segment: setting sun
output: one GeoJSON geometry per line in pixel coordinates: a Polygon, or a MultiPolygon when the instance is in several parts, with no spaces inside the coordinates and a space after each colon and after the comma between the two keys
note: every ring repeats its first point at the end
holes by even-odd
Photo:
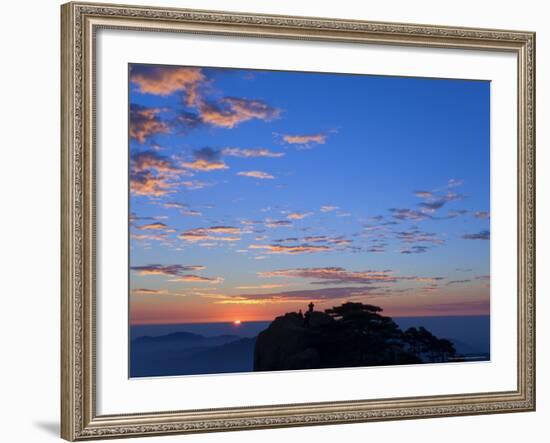
{"type": "Polygon", "coordinates": [[[239,320],[234,320],[233,324],[236,325],[240,325],[241,323],[241,321],[239,320]]]}

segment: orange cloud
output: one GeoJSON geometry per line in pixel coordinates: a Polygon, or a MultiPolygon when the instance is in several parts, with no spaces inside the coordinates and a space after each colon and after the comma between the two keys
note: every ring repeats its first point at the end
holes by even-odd
{"type": "Polygon", "coordinates": [[[268,173],[261,171],[242,171],[237,173],[238,176],[242,176],[247,177],[259,179],[272,179],[276,178],[272,175],[268,173]]]}
{"type": "Polygon", "coordinates": [[[225,97],[216,104],[209,102],[202,102],[198,105],[202,121],[212,125],[227,128],[232,128],[243,122],[255,119],[266,121],[270,121],[279,117],[281,111],[268,105],[268,104],[260,100],[253,100],[231,97],[225,97]]]}
{"type": "Polygon", "coordinates": [[[260,284],[260,285],[240,286],[237,287],[237,289],[249,290],[252,289],[274,289],[288,286],[289,285],[277,284],[260,284]]]}
{"type": "Polygon", "coordinates": [[[167,234],[163,233],[159,234],[140,234],[132,233],[130,236],[131,239],[143,241],[144,240],[148,240],[163,241],[167,239],[167,234]]]}
{"type": "Polygon", "coordinates": [[[170,132],[170,128],[166,122],[161,121],[158,117],[158,114],[163,110],[158,108],[148,108],[138,105],[132,104],[130,108],[129,123],[129,129],[130,137],[136,140],[140,143],[144,143],[150,136],[158,134],[165,134],[170,132]]]}
{"type": "Polygon", "coordinates": [[[170,280],[172,282],[182,282],[203,283],[214,284],[221,283],[224,279],[220,277],[212,278],[206,277],[190,274],[182,275],[170,280]]]}
{"type": "Polygon", "coordinates": [[[312,213],[310,212],[306,213],[300,212],[291,212],[287,217],[288,219],[293,220],[300,220],[307,217],[312,215],[312,213]]]}
{"type": "Polygon", "coordinates": [[[176,179],[181,175],[189,174],[177,168],[171,160],[161,155],[154,151],[141,151],[132,155],[130,163],[130,189],[133,195],[156,196],[162,196],[175,191],[172,189],[177,186],[176,179]]]}
{"type": "Polygon", "coordinates": [[[156,197],[165,195],[169,193],[175,192],[172,188],[176,185],[170,182],[165,176],[158,176],[149,171],[144,171],[132,175],[130,182],[130,190],[132,194],[143,196],[154,196],[156,197]]]}
{"type": "Polygon", "coordinates": [[[156,223],[152,223],[144,225],[137,227],[137,229],[142,230],[165,230],[169,227],[165,224],[160,222],[154,222],[156,223]]]}
{"type": "Polygon", "coordinates": [[[187,95],[187,101],[188,105],[193,105],[199,100],[198,90],[201,85],[205,83],[206,79],[200,68],[175,67],[159,66],[132,66],[130,76],[130,81],[138,87],[139,92],[163,96],[169,95],[177,91],[184,91],[187,95]]]}
{"type": "Polygon", "coordinates": [[[181,165],[186,168],[194,170],[203,171],[208,171],[224,169],[228,169],[228,166],[222,161],[211,161],[204,159],[197,159],[192,162],[182,162],[181,165]]]}

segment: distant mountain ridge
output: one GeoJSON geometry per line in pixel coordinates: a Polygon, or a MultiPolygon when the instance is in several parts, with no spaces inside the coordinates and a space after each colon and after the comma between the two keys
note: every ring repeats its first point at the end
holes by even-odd
{"type": "Polygon", "coordinates": [[[255,338],[243,338],[232,335],[224,335],[209,337],[182,331],[154,337],[144,336],[132,340],[130,350],[130,377],[137,377],[210,374],[237,372],[250,372],[253,368],[253,353],[255,338]]]}

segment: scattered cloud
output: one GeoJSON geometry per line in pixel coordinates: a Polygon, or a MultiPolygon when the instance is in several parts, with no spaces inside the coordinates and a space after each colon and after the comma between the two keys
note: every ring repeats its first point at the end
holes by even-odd
{"type": "Polygon", "coordinates": [[[263,101],[232,97],[225,97],[217,103],[203,101],[198,106],[201,116],[203,122],[215,126],[227,128],[232,128],[244,122],[254,119],[269,121],[276,119],[280,116],[281,110],[276,108],[272,107],[263,101]]]}
{"type": "Polygon", "coordinates": [[[397,277],[389,270],[377,271],[373,270],[357,271],[348,271],[341,267],[319,267],[317,268],[307,268],[287,269],[272,271],[259,272],[257,276],[265,278],[277,277],[300,278],[317,280],[315,284],[346,284],[355,283],[359,284],[384,283],[395,283],[402,277],[397,277]]]}
{"type": "Polygon", "coordinates": [[[161,66],[137,65],[132,65],[130,71],[130,81],[137,86],[139,92],[144,93],[163,96],[167,96],[177,91],[183,91],[187,97],[186,101],[190,105],[195,104],[198,99],[198,88],[207,80],[200,68],[177,67],[161,66]]]}
{"type": "Polygon", "coordinates": [[[193,243],[207,241],[235,242],[240,240],[241,229],[237,227],[227,226],[212,226],[206,228],[204,227],[192,229],[185,231],[177,236],[181,239],[193,243]]]}
{"type": "Polygon", "coordinates": [[[144,234],[131,233],[129,237],[133,240],[144,241],[154,240],[152,241],[163,241],[167,240],[167,236],[168,237],[166,233],[144,234]]]}
{"type": "Polygon", "coordinates": [[[192,162],[182,162],[181,166],[192,170],[205,172],[210,171],[224,169],[228,169],[228,167],[221,158],[221,151],[206,147],[199,149],[193,151],[193,155],[194,159],[192,162]]]}
{"type": "Polygon", "coordinates": [[[178,292],[169,291],[164,289],[137,288],[131,290],[131,295],[136,296],[170,296],[185,297],[186,294],[178,292]]]}
{"type": "Polygon", "coordinates": [[[269,228],[275,228],[288,227],[292,225],[291,221],[285,220],[277,220],[267,219],[265,222],[265,226],[269,228]]]}
{"type": "Polygon", "coordinates": [[[415,191],[414,194],[417,197],[424,199],[430,199],[435,198],[435,194],[433,192],[429,191],[415,191]]]}
{"type": "Polygon", "coordinates": [[[206,269],[206,267],[202,265],[182,265],[176,264],[172,265],[150,264],[149,265],[137,266],[131,266],[130,269],[136,272],[140,275],[146,276],[147,275],[157,275],[174,277],[175,276],[180,276],[190,271],[200,271],[206,269]]]}
{"type": "Polygon", "coordinates": [[[165,202],[161,204],[163,205],[163,207],[171,209],[183,209],[187,207],[187,205],[182,203],[176,202],[165,202]]]}
{"type": "Polygon", "coordinates": [[[470,212],[467,210],[461,209],[463,210],[452,210],[448,211],[447,216],[444,218],[451,219],[452,219],[462,215],[468,214],[470,212]]]}
{"type": "Polygon", "coordinates": [[[422,231],[417,228],[413,228],[408,230],[404,231],[395,232],[395,237],[399,240],[405,243],[429,243],[436,244],[440,245],[445,243],[445,240],[438,238],[437,234],[433,233],[427,232],[422,231]]]}
{"type": "Polygon", "coordinates": [[[187,274],[185,275],[181,275],[169,280],[169,281],[174,282],[184,282],[199,283],[218,284],[223,282],[223,278],[219,277],[212,278],[191,274],[187,274]]]}
{"type": "Polygon", "coordinates": [[[272,175],[266,172],[260,171],[241,171],[236,174],[236,175],[241,176],[259,179],[265,180],[263,179],[272,179],[276,178],[272,175]]]}
{"type": "Polygon", "coordinates": [[[292,212],[287,215],[287,217],[288,219],[293,220],[300,220],[312,215],[314,214],[310,212],[292,212]]]}
{"type": "Polygon", "coordinates": [[[227,148],[222,149],[222,155],[241,158],[256,158],[260,157],[275,158],[283,157],[286,153],[271,151],[263,148],[255,149],[228,148],[227,148]]]}
{"type": "Polygon", "coordinates": [[[490,232],[487,230],[483,230],[477,233],[466,234],[462,236],[463,239],[470,240],[489,240],[490,238],[490,232]]]}
{"type": "Polygon", "coordinates": [[[285,143],[294,145],[298,145],[302,149],[306,149],[312,147],[313,145],[326,144],[327,135],[323,133],[317,133],[319,134],[299,135],[282,135],[282,139],[285,143]]]}
{"type": "Polygon", "coordinates": [[[198,180],[186,180],[188,181],[184,181],[181,183],[186,189],[191,190],[197,190],[212,186],[215,184],[211,182],[206,182],[198,180]]]}
{"type": "Polygon", "coordinates": [[[447,185],[448,188],[452,188],[461,186],[464,182],[464,180],[458,179],[449,179],[447,185]]]}
{"type": "Polygon", "coordinates": [[[267,250],[268,253],[273,254],[296,254],[305,253],[322,252],[329,251],[331,248],[325,245],[312,245],[308,244],[290,245],[264,245],[252,244],[248,247],[251,249],[262,249],[267,250]]]}
{"type": "Polygon", "coordinates": [[[304,307],[311,302],[320,302],[328,300],[351,300],[371,295],[381,295],[377,288],[372,286],[364,287],[357,287],[318,288],[313,290],[298,290],[264,294],[241,294],[237,295],[215,294],[203,294],[202,297],[214,300],[213,303],[218,304],[232,304],[255,305],[271,304],[298,303],[303,303],[304,307]]]}
{"type": "Polygon", "coordinates": [[[169,125],[164,121],[161,120],[158,116],[163,110],[159,108],[150,108],[135,104],[130,104],[129,121],[129,136],[140,143],[145,143],[149,137],[159,134],[166,134],[171,132],[169,125]]]}
{"type": "Polygon", "coordinates": [[[472,281],[468,279],[464,279],[462,280],[452,280],[447,282],[447,286],[459,284],[462,284],[471,282],[472,281]]]}
{"type": "Polygon", "coordinates": [[[320,211],[325,213],[334,211],[340,208],[337,206],[327,205],[323,205],[325,206],[321,206],[320,211]]]}
{"type": "Polygon", "coordinates": [[[399,220],[409,220],[418,221],[428,219],[432,217],[424,212],[411,209],[403,208],[391,208],[388,210],[392,213],[392,217],[399,220]]]}
{"type": "Polygon", "coordinates": [[[259,284],[259,285],[239,286],[236,287],[236,289],[246,290],[265,289],[275,289],[285,287],[289,285],[281,284],[259,284]]]}
{"type": "Polygon", "coordinates": [[[195,210],[185,210],[181,212],[183,215],[192,216],[200,216],[204,215],[199,211],[195,210]]]}
{"type": "Polygon", "coordinates": [[[161,222],[153,222],[155,223],[151,223],[137,227],[138,230],[163,230],[163,231],[168,229],[167,225],[161,222]]]}
{"type": "Polygon", "coordinates": [[[140,151],[133,154],[130,160],[130,189],[133,195],[154,196],[160,196],[165,195],[174,191],[173,187],[177,186],[177,179],[182,172],[174,164],[172,160],[159,154],[157,151],[140,151]]]}
{"type": "Polygon", "coordinates": [[[400,252],[402,254],[416,254],[425,253],[429,248],[425,246],[418,245],[414,245],[409,247],[401,249],[400,252]]]}
{"type": "Polygon", "coordinates": [[[473,214],[474,217],[478,219],[488,219],[490,218],[490,214],[489,211],[475,211],[473,214]]]}

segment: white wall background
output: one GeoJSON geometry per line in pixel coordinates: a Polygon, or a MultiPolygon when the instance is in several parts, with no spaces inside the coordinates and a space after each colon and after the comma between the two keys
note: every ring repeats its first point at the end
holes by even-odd
{"type": "MultiPolygon", "coordinates": [[[[56,441],[59,430],[59,102],[59,0],[28,0],[3,4],[0,31],[0,122],[2,131],[0,173],[1,206],[0,229],[0,263],[2,285],[0,311],[0,407],[3,442],[39,442],[56,441]]],[[[550,406],[549,358],[550,323],[545,321],[544,313],[549,311],[550,303],[546,295],[550,287],[544,265],[550,261],[550,233],[544,227],[550,223],[550,201],[545,192],[550,184],[550,154],[546,148],[550,143],[550,129],[543,123],[550,119],[550,32],[545,2],[533,0],[511,1],[506,0],[445,2],[433,0],[388,0],[384,2],[277,0],[248,1],[244,0],[127,0],[132,3],[182,7],[315,16],[529,30],[537,32],[538,186],[538,362],[538,411],[534,413],[361,424],[154,438],[140,441],[155,442],[185,441],[190,443],[278,441],[393,441],[405,440],[409,443],[481,441],[546,441],[550,406]]]]}

